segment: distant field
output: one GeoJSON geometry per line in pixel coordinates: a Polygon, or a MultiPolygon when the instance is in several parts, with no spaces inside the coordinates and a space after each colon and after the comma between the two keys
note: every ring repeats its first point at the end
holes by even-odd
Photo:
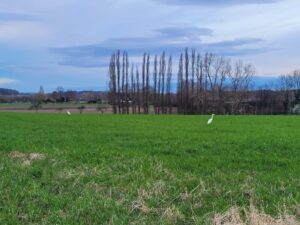
{"type": "Polygon", "coordinates": [[[227,212],[231,207],[248,208],[251,204],[259,210],[275,217],[283,212],[300,218],[300,116],[217,116],[212,126],[206,126],[207,116],[125,116],[103,115],[73,115],[69,117],[63,114],[0,113],[0,224],[204,224],[217,214],[227,212]]]}
{"type": "Polygon", "coordinates": [[[30,106],[29,102],[28,104],[26,103],[0,103],[0,109],[5,108],[17,108],[28,109],[30,106]]]}
{"type": "MultiPolygon", "coordinates": [[[[76,103],[49,103],[47,104],[42,104],[41,108],[38,111],[38,112],[61,113],[67,110],[68,110],[74,113],[78,113],[79,111],[78,107],[84,106],[85,107],[83,111],[83,113],[101,113],[101,111],[97,110],[98,104],[76,103]]],[[[34,109],[30,109],[31,105],[30,103],[0,103],[0,112],[36,112],[34,109]]],[[[112,111],[110,106],[105,104],[101,104],[102,110],[102,112],[106,114],[110,114],[112,111]]]]}
{"type": "MultiPolygon", "coordinates": [[[[97,104],[89,104],[83,103],[85,104],[77,103],[49,103],[47,104],[42,104],[41,110],[42,109],[49,109],[68,108],[75,108],[83,105],[84,106],[88,108],[96,108],[97,106],[97,104]]],[[[32,105],[29,103],[0,103],[0,109],[3,108],[14,108],[27,109],[32,105]]]]}

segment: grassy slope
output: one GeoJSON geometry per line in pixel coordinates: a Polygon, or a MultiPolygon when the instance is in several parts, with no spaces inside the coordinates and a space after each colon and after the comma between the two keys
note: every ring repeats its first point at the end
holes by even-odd
{"type": "Polygon", "coordinates": [[[0,224],[34,223],[43,224],[95,224],[106,223],[117,224],[140,223],[200,224],[214,212],[221,212],[232,206],[248,206],[250,201],[268,213],[275,214],[286,205],[290,212],[299,216],[300,188],[300,118],[279,116],[270,117],[262,116],[233,117],[217,116],[212,126],[206,126],[207,116],[122,116],[76,115],[69,117],[65,115],[0,113],[0,224]],[[10,159],[8,153],[13,150],[23,152],[36,152],[46,154],[46,159],[34,162],[30,167],[26,168],[17,160],[10,159]]]}

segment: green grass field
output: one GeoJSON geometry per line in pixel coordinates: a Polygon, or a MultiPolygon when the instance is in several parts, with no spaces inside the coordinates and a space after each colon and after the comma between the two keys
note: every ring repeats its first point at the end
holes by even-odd
{"type": "Polygon", "coordinates": [[[0,113],[0,224],[203,224],[216,213],[223,213],[233,206],[248,207],[251,203],[258,209],[274,216],[285,210],[291,215],[300,216],[300,117],[284,116],[216,116],[212,126],[206,126],[207,116],[144,116],[84,115],[44,114],[0,113]],[[32,153],[40,153],[39,157],[34,157],[32,153]]]}

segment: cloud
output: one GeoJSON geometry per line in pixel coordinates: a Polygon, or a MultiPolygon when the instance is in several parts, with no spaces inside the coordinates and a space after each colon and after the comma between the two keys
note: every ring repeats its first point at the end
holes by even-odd
{"type": "Polygon", "coordinates": [[[211,36],[213,35],[213,31],[211,29],[198,27],[194,27],[190,26],[191,27],[186,26],[188,27],[169,27],[158,29],[156,31],[159,35],[167,37],[175,37],[173,36],[180,37],[196,37],[196,38],[200,36],[211,36]]]}
{"type": "Polygon", "coordinates": [[[47,40],[49,33],[41,23],[39,23],[28,21],[7,21],[1,22],[1,19],[0,22],[0,42],[4,41],[10,43],[26,43],[27,47],[30,43],[32,45],[36,45],[47,40]]]}
{"type": "Polygon", "coordinates": [[[180,5],[192,5],[207,6],[211,7],[218,6],[231,6],[236,5],[255,4],[266,4],[278,2],[283,0],[154,0],[165,4],[180,5]]]}
{"type": "Polygon", "coordinates": [[[26,14],[18,13],[4,12],[0,12],[0,21],[32,21],[37,20],[34,17],[26,14]]]}
{"type": "Polygon", "coordinates": [[[117,51],[118,49],[127,51],[131,57],[136,57],[141,55],[145,52],[152,54],[159,54],[163,51],[169,54],[178,55],[187,47],[196,49],[202,52],[212,52],[219,55],[232,56],[237,56],[258,54],[274,50],[274,49],[258,46],[265,41],[259,38],[244,38],[220,41],[218,42],[206,43],[201,40],[205,36],[213,36],[213,31],[207,28],[191,27],[167,27],[165,28],[157,29],[152,36],[142,37],[129,37],[114,39],[109,39],[101,43],[88,45],[63,47],[61,48],[52,48],[50,50],[59,56],[59,64],[61,65],[79,67],[102,67],[107,66],[111,54],[117,51]]]}
{"type": "Polygon", "coordinates": [[[181,27],[179,26],[175,26],[171,27],[167,27],[154,30],[152,36],[142,37],[133,37],[115,38],[106,40],[103,44],[104,46],[108,46],[116,48],[124,48],[124,46],[128,48],[134,49],[148,47],[155,47],[163,44],[167,45],[171,43],[182,43],[191,42],[189,43],[196,42],[200,42],[202,37],[208,36],[212,36],[213,32],[211,29],[192,26],[181,27]]]}
{"type": "Polygon", "coordinates": [[[0,76],[0,85],[5,85],[15,83],[18,81],[13,79],[7,78],[1,78],[0,76]]]}
{"type": "Polygon", "coordinates": [[[49,49],[60,56],[60,64],[81,67],[92,67],[107,66],[108,61],[111,54],[119,49],[126,50],[131,55],[137,56],[141,54],[145,51],[152,54],[158,54],[165,50],[170,53],[179,53],[187,44],[200,43],[202,37],[212,35],[213,31],[207,28],[191,27],[177,27],[167,27],[154,30],[152,36],[142,37],[134,37],[114,38],[108,39],[101,43],[88,45],[64,47],[62,48],[55,48],[49,49]]]}
{"type": "MultiPolygon", "coordinates": [[[[264,40],[259,38],[240,38],[238,39],[222,41],[214,43],[211,44],[211,47],[229,47],[242,46],[251,44],[255,44],[264,42],[264,40]]],[[[208,46],[210,46],[209,43],[208,46]]]]}

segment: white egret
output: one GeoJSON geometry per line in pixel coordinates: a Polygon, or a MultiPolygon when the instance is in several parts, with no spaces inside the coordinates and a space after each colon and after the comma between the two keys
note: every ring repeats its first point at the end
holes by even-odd
{"type": "Polygon", "coordinates": [[[212,114],[211,118],[209,119],[207,123],[208,125],[212,124],[215,114],[212,114]]]}
{"type": "Polygon", "coordinates": [[[69,115],[70,117],[71,113],[70,111],[69,111],[67,111],[67,115],[69,115]]]}

